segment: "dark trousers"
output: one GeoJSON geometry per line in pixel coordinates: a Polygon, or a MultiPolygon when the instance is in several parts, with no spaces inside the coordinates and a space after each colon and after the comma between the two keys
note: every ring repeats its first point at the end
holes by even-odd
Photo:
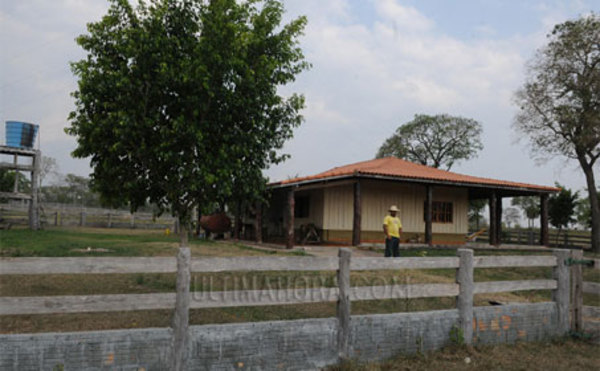
{"type": "Polygon", "coordinates": [[[400,256],[399,251],[399,238],[395,237],[389,237],[391,238],[386,238],[385,243],[385,257],[398,257],[400,256]]]}

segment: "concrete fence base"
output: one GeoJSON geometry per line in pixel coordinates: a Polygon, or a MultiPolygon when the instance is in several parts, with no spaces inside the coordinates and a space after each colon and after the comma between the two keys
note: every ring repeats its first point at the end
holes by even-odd
{"type": "MultiPolygon", "coordinates": [[[[188,367],[195,370],[232,369],[266,369],[311,370],[338,363],[337,336],[338,318],[326,318],[234,324],[190,326],[191,349],[188,367]]],[[[151,328],[147,329],[119,330],[88,332],[0,335],[0,370],[37,370],[41,369],[88,370],[149,370],[168,369],[171,329],[151,328]]],[[[351,316],[349,354],[350,358],[366,361],[382,360],[396,355],[435,350],[450,344],[460,338],[458,310],[442,310],[425,312],[351,316]]],[[[493,344],[544,340],[561,335],[558,329],[558,314],[556,302],[485,307],[475,307],[473,313],[473,344],[493,344]]]]}

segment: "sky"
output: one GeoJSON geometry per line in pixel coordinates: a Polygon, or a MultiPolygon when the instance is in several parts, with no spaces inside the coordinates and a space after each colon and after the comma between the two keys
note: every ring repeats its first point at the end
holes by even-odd
{"type": "MultiPolygon", "coordinates": [[[[305,95],[307,108],[302,112],[305,120],[281,151],[292,155],[288,161],[265,171],[272,181],[314,174],[334,167],[371,159],[385,139],[393,134],[397,127],[413,119],[415,114],[448,114],[475,119],[483,125],[483,149],[475,159],[456,164],[451,171],[465,174],[544,185],[560,183],[576,190],[584,190],[585,179],[576,162],[558,157],[541,164],[530,156],[528,141],[519,139],[511,125],[517,109],[513,102],[514,92],[524,84],[526,62],[547,42],[546,36],[554,25],[593,11],[600,12],[600,0],[556,0],[552,1],[506,0],[437,1],[424,0],[285,0],[285,23],[301,15],[307,15],[308,23],[300,44],[312,68],[300,75],[294,83],[280,89],[282,94],[300,93],[305,95]]],[[[77,36],[86,32],[86,23],[99,20],[109,7],[105,0],[7,0],[0,3],[0,121],[15,120],[40,124],[39,146],[45,156],[56,158],[61,174],[71,173],[86,176],[91,172],[89,161],[70,157],[76,145],[75,139],[65,134],[69,113],[74,107],[70,93],[76,89],[76,80],[69,69],[69,62],[83,58],[84,54],[74,41],[77,36]]],[[[0,132],[0,144],[5,141],[3,128],[0,132]]]]}

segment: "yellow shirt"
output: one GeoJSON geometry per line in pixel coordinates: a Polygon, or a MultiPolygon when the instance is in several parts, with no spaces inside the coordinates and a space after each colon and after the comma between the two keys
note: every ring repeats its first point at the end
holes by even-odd
{"type": "Polygon", "coordinates": [[[387,225],[387,230],[390,236],[391,237],[395,237],[399,238],[400,236],[399,231],[402,227],[401,220],[397,217],[392,217],[391,215],[387,215],[384,219],[383,223],[386,227],[387,225]]]}

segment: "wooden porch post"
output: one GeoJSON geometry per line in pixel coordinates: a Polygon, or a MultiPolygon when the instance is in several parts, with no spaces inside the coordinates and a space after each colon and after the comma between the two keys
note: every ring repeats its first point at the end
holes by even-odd
{"type": "Polygon", "coordinates": [[[545,246],[549,246],[549,240],[548,219],[549,221],[548,214],[548,195],[543,193],[540,197],[540,245],[545,246]]]}
{"type": "Polygon", "coordinates": [[[432,189],[433,187],[427,184],[426,189],[425,212],[425,243],[431,245],[432,245],[432,189]]]}
{"type": "Polygon", "coordinates": [[[259,200],[256,203],[256,207],[255,228],[255,233],[256,241],[257,243],[261,243],[263,242],[262,229],[262,204],[259,200]]]}
{"type": "Polygon", "coordinates": [[[496,209],[496,238],[495,245],[500,245],[502,241],[502,197],[498,196],[496,200],[497,204],[496,209]]]}
{"type": "Polygon", "coordinates": [[[294,245],[295,240],[294,231],[294,217],[295,201],[294,190],[290,189],[288,192],[287,202],[288,206],[288,216],[287,234],[286,249],[292,249],[294,245]]]}
{"type": "Polygon", "coordinates": [[[361,197],[360,182],[357,180],[354,184],[354,209],[353,222],[352,241],[352,245],[356,246],[360,245],[361,237],[361,197]]]}
{"type": "Polygon", "coordinates": [[[489,202],[489,245],[495,245],[497,240],[497,233],[496,229],[497,225],[496,220],[497,211],[496,209],[497,205],[496,192],[492,191],[490,195],[489,202]]]}

